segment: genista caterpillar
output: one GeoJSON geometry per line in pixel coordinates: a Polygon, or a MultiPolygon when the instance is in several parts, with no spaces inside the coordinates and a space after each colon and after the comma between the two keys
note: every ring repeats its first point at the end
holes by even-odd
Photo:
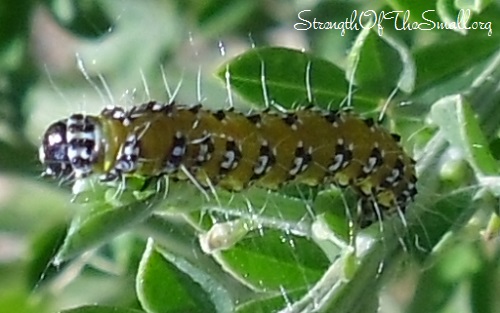
{"type": "Polygon", "coordinates": [[[363,220],[362,226],[366,226],[381,217],[405,209],[417,193],[414,162],[403,150],[399,144],[399,136],[390,133],[371,119],[363,119],[349,111],[324,111],[317,109],[305,108],[284,113],[267,110],[257,113],[245,114],[229,110],[210,111],[200,105],[190,106],[151,102],[126,110],[119,107],[106,108],[98,116],[74,114],[49,126],[43,137],[43,142],[39,151],[39,157],[45,168],[44,174],[48,176],[82,178],[96,173],[104,181],[114,180],[126,175],[160,176],[167,175],[179,179],[189,178],[205,188],[211,185],[238,192],[253,184],[264,188],[275,189],[288,182],[295,182],[314,186],[327,183],[334,183],[342,187],[351,187],[361,197],[363,220]]]}

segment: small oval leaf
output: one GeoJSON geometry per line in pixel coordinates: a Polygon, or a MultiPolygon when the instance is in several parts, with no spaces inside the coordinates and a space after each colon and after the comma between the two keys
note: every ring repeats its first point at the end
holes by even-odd
{"type": "Polygon", "coordinates": [[[433,121],[437,123],[448,141],[453,145],[461,150],[468,161],[475,171],[480,176],[498,174],[498,167],[495,160],[490,152],[488,143],[470,106],[461,95],[454,95],[443,98],[434,104],[431,110],[433,121]]]}
{"type": "Polygon", "coordinates": [[[281,231],[268,229],[264,230],[265,236],[257,236],[243,240],[230,249],[214,254],[215,259],[227,270],[257,289],[268,291],[276,291],[303,288],[318,280],[330,263],[319,247],[309,239],[285,234],[281,231]]]}
{"type": "MultiPolygon", "coordinates": [[[[275,103],[285,108],[289,109],[295,106],[313,103],[324,108],[337,108],[347,97],[349,90],[349,85],[345,78],[345,72],[328,61],[300,51],[285,48],[268,47],[253,49],[233,59],[219,68],[217,72],[218,77],[226,81],[226,75],[230,75],[228,80],[231,86],[240,96],[257,105],[271,104],[275,103]]],[[[352,97],[356,106],[360,106],[362,111],[372,109],[377,105],[374,100],[366,97],[359,93],[353,93],[352,97]]]]}
{"type": "Polygon", "coordinates": [[[211,302],[210,298],[202,288],[186,274],[180,271],[172,264],[165,259],[155,248],[153,240],[149,239],[148,243],[139,266],[136,282],[136,289],[139,300],[144,308],[151,313],[186,312],[216,312],[215,308],[211,302]]]}

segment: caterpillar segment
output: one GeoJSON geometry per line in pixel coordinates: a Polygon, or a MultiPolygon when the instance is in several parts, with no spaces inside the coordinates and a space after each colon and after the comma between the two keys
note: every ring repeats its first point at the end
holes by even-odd
{"type": "Polygon", "coordinates": [[[234,191],[240,191],[253,184],[263,188],[276,189],[286,183],[297,182],[312,186],[331,183],[344,187],[350,186],[361,196],[362,226],[366,226],[377,220],[374,210],[381,207],[383,215],[390,215],[398,209],[404,211],[417,193],[414,162],[403,150],[399,144],[399,136],[391,134],[371,119],[363,119],[349,111],[324,111],[306,108],[285,113],[268,111],[246,114],[228,110],[211,111],[199,105],[191,106],[152,102],[125,110],[119,107],[106,108],[98,116],[72,115],[67,119],[54,122],[45,132],[39,154],[45,169],[44,175],[63,177],[71,176],[77,179],[95,174],[105,181],[113,180],[126,175],[159,176],[164,175],[179,179],[186,179],[191,175],[203,188],[212,185],[234,191]]]}

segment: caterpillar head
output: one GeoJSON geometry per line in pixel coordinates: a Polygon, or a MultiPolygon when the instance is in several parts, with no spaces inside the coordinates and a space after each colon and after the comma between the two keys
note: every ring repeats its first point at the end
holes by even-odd
{"type": "Polygon", "coordinates": [[[39,158],[41,162],[45,167],[44,175],[58,177],[68,177],[73,175],[77,178],[85,177],[92,173],[93,166],[98,160],[99,153],[101,148],[101,126],[99,122],[95,117],[87,116],[80,114],[74,114],[67,119],[58,121],[49,126],[43,136],[42,144],[39,149],[39,158]]]}

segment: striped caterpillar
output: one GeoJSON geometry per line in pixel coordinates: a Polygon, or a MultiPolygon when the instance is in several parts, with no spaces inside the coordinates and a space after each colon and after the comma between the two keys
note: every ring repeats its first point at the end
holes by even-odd
{"type": "Polygon", "coordinates": [[[348,111],[324,111],[310,107],[283,113],[268,110],[256,113],[244,114],[229,110],[210,111],[200,105],[190,106],[151,102],[125,110],[119,107],[106,108],[97,116],[76,114],[52,124],[44,134],[38,156],[45,167],[44,175],[63,177],[82,178],[96,173],[104,181],[114,180],[125,175],[159,176],[164,175],[180,179],[189,179],[203,187],[217,186],[234,191],[240,191],[252,184],[269,189],[276,189],[288,182],[295,182],[313,186],[326,183],[334,183],[343,187],[349,186],[359,194],[364,222],[361,226],[366,226],[386,215],[393,214],[398,208],[402,213],[417,193],[414,161],[400,148],[398,135],[391,134],[371,119],[363,119],[348,111]]]}

